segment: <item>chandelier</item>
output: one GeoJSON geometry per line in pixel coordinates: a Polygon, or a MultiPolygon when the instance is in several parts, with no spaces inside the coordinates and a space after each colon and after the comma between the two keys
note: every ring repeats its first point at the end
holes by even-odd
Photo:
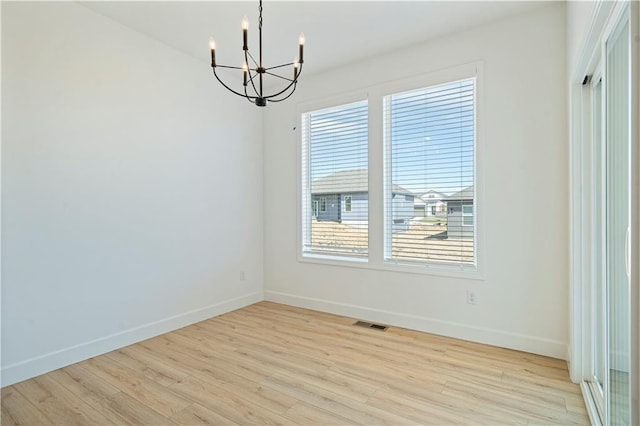
{"type": "Polygon", "coordinates": [[[304,43],[305,41],[304,34],[300,34],[298,57],[293,62],[269,67],[264,67],[262,47],[262,28],[263,22],[262,13],[263,9],[261,0],[259,0],[259,18],[258,22],[259,42],[258,60],[249,52],[248,43],[248,30],[249,24],[246,15],[242,22],[243,49],[244,61],[241,67],[229,66],[217,64],[215,53],[216,46],[214,38],[210,38],[211,64],[216,79],[227,89],[237,95],[245,98],[259,107],[265,107],[268,101],[273,102],[280,102],[290,97],[295,91],[299,77],[302,71],[304,43]],[[220,68],[242,70],[242,90],[235,90],[222,80],[216,70],[220,68]],[[270,94],[265,94],[263,84],[266,76],[275,78],[284,81],[283,85],[270,94]],[[288,77],[280,74],[288,67],[292,68],[288,77]]]}

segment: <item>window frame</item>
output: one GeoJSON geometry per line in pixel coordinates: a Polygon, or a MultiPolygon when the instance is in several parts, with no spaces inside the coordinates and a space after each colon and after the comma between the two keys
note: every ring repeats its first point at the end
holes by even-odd
{"type": "MultiPolygon", "coordinates": [[[[346,266],[364,264],[368,263],[368,257],[356,256],[351,256],[347,254],[325,253],[309,251],[304,251],[304,242],[311,239],[311,219],[307,222],[303,217],[308,201],[312,198],[310,179],[305,179],[309,172],[309,167],[304,160],[306,145],[305,137],[302,133],[304,128],[308,128],[309,123],[303,123],[303,118],[316,111],[338,107],[365,101],[369,102],[367,91],[355,91],[344,95],[330,97],[305,103],[298,104],[296,113],[297,117],[297,125],[293,130],[300,129],[297,139],[296,147],[297,169],[297,212],[296,216],[297,230],[296,234],[297,258],[298,262],[305,262],[342,265],[346,266]]],[[[366,119],[370,119],[370,110],[366,119]]],[[[371,127],[369,122],[369,139],[371,127]]]]}
{"type": "Polygon", "coordinates": [[[484,281],[484,231],[483,214],[478,214],[474,217],[475,225],[475,265],[471,267],[445,265],[438,263],[418,263],[385,261],[384,250],[385,231],[384,226],[386,221],[383,203],[386,181],[384,174],[383,111],[383,98],[387,95],[475,77],[475,120],[474,181],[475,189],[474,212],[483,212],[484,198],[482,152],[484,137],[483,119],[484,107],[484,65],[482,61],[469,63],[446,68],[391,82],[375,84],[346,94],[335,95],[300,103],[297,107],[297,129],[302,129],[302,118],[305,113],[368,99],[369,117],[369,247],[367,258],[357,258],[309,253],[303,252],[303,237],[307,231],[302,219],[302,204],[305,200],[302,178],[306,172],[302,163],[303,151],[301,131],[297,136],[297,157],[298,209],[296,217],[297,225],[296,241],[298,262],[383,271],[457,278],[471,280],[484,281]]]}
{"type": "Polygon", "coordinates": [[[352,196],[350,195],[345,195],[344,198],[344,212],[352,212],[352,196]],[[348,209],[347,207],[348,205],[348,209]]]}
{"type": "Polygon", "coordinates": [[[327,198],[325,197],[319,197],[319,213],[326,213],[327,211],[327,198]]]}
{"type": "Polygon", "coordinates": [[[467,205],[462,204],[462,226],[474,226],[474,218],[473,220],[474,214],[474,206],[473,204],[467,205]],[[471,213],[465,213],[465,207],[470,207],[471,209],[471,213]],[[466,218],[469,218],[467,217],[471,217],[471,224],[466,223],[466,218]]]}

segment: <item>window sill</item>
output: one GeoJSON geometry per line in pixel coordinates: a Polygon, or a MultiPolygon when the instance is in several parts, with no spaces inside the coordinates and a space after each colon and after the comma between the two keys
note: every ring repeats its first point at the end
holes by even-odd
{"type": "Polygon", "coordinates": [[[404,273],[445,277],[479,281],[484,281],[484,277],[477,266],[461,267],[453,267],[445,265],[433,264],[402,263],[393,261],[385,261],[382,263],[373,263],[367,258],[355,258],[331,255],[325,255],[314,253],[307,253],[298,255],[298,262],[331,266],[362,269],[374,270],[399,273],[404,273]]]}

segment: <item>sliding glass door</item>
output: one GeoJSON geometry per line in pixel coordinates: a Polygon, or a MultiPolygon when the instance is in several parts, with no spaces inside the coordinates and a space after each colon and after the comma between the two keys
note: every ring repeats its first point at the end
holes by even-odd
{"type": "Polygon", "coordinates": [[[631,333],[636,330],[631,326],[630,234],[631,224],[632,141],[630,129],[631,105],[630,43],[629,12],[620,15],[617,24],[612,26],[600,51],[601,65],[595,65],[590,86],[590,97],[591,145],[589,171],[590,180],[588,201],[591,205],[589,218],[590,238],[586,241],[590,248],[590,259],[588,302],[590,323],[584,340],[590,343],[588,382],[591,397],[601,422],[608,425],[628,425],[631,420],[631,333]]]}
{"type": "Polygon", "coordinates": [[[630,338],[631,334],[630,311],[630,264],[629,253],[631,213],[630,208],[630,186],[631,180],[630,159],[631,146],[630,129],[630,77],[629,21],[627,15],[615,28],[606,44],[606,110],[605,114],[606,132],[606,168],[605,172],[606,186],[606,195],[604,199],[606,208],[605,227],[606,231],[605,254],[607,311],[606,320],[608,340],[607,350],[608,366],[608,417],[607,423],[614,425],[626,425],[630,423],[630,338]]]}

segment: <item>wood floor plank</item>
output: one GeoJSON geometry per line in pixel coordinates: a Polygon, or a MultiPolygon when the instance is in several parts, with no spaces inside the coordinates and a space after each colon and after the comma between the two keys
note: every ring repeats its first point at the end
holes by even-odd
{"type": "Polygon", "coordinates": [[[298,402],[288,410],[285,414],[286,417],[292,420],[297,424],[302,425],[356,425],[360,424],[340,416],[334,414],[318,407],[301,402],[298,402]]]}
{"type": "Polygon", "coordinates": [[[294,376],[287,376],[279,374],[265,380],[263,384],[268,387],[289,395],[299,400],[311,405],[325,410],[354,422],[366,425],[389,425],[412,424],[410,420],[399,415],[381,410],[353,400],[348,401],[331,392],[298,379],[294,376]]]}
{"type": "MultiPolygon", "coordinates": [[[[382,390],[377,392],[368,400],[367,404],[384,410],[391,413],[395,413],[415,422],[422,424],[438,425],[447,424],[474,424],[479,422],[480,416],[476,412],[473,419],[467,418],[465,414],[471,416],[473,413],[468,413],[464,410],[459,410],[448,401],[447,404],[437,403],[432,400],[420,400],[405,396],[401,396],[394,392],[386,391],[382,390]]],[[[437,392],[433,395],[439,395],[437,392]]]]}
{"type": "MultiPolygon", "coordinates": [[[[176,424],[150,407],[123,392],[108,397],[109,403],[109,408],[128,424],[135,425],[172,426],[176,426],[176,424]]],[[[100,423],[94,422],[87,425],[100,425],[100,423]]]]}
{"type": "Polygon", "coordinates": [[[511,413],[518,414],[525,416],[530,416],[532,421],[551,423],[561,423],[563,420],[567,424],[581,424],[582,419],[578,419],[573,413],[569,413],[565,410],[555,410],[550,407],[544,407],[534,401],[528,402],[518,398],[508,398],[506,394],[490,391],[492,390],[474,388],[470,386],[457,383],[449,383],[443,391],[443,395],[475,401],[480,404],[496,406],[511,413]]]}
{"type": "MultiPolygon", "coordinates": [[[[287,396],[262,387],[258,382],[267,376],[260,374],[260,363],[237,358],[234,365],[230,359],[225,359],[216,355],[212,348],[208,348],[204,345],[200,345],[198,341],[173,333],[153,342],[147,342],[151,347],[155,344],[161,345],[159,350],[171,346],[173,359],[182,365],[187,366],[195,373],[170,388],[181,394],[191,386],[201,387],[201,383],[220,394],[224,393],[233,394],[242,394],[247,402],[263,407],[280,414],[292,406],[297,401],[287,396]],[[237,368],[244,361],[243,368],[237,368]],[[192,385],[184,385],[188,383],[192,385]]],[[[189,398],[191,394],[187,392],[184,396],[189,398]]]]}
{"type": "Polygon", "coordinates": [[[586,412],[586,407],[584,399],[582,396],[570,395],[566,395],[562,398],[565,400],[565,405],[568,412],[574,413],[581,416],[586,420],[588,419],[588,415],[586,412]]]}
{"type": "Polygon", "coordinates": [[[149,379],[164,386],[168,386],[179,381],[188,375],[164,363],[156,361],[147,357],[138,356],[130,351],[122,350],[117,350],[104,355],[119,364],[134,370],[140,373],[149,379]]]}
{"type": "Polygon", "coordinates": [[[99,396],[107,396],[116,394],[121,391],[116,387],[103,380],[97,379],[99,378],[83,367],[83,363],[77,363],[58,370],[64,373],[73,379],[83,390],[99,396]]]}
{"type": "Polygon", "coordinates": [[[170,416],[191,404],[191,401],[185,399],[172,392],[160,384],[146,379],[144,375],[129,368],[120,365],[105,356],[93,358],[82,363],[82,365],[96,375],[135,399],[166,417],[170,416]]]}
{"type": "Polygon", "coordinates": [[[188,377],[183,381],[170,386],[171,388],[182,395],[214,411],[223,417],[239,424],[289,425],[295,423],[294,422],[279,414],[254,402],[244,393],[232,392],[228,391],[222,386],[214,386],[192,377],[188,377]]]}
{"type": "Polygon", "coordinates": [[[356,319],[267,302],[261,302],[2,389],[2,425],[9,425],[194,425],[207,424],[224,425],[275,424],[279,425],[348,424],[376,425],[441,424],[503,425],[589,424],[579,385],[570,382],[566,362],[537,355],[393,327],[383,332],[352,326],[356,319]]]}
{"type": "Polygon", "coordinates": [[[1,401],[2,413],[0,419],[0,424],[7,426],[8,425],[52,425],[53,423],[35,406],[28,400],[13,386],[9,387],[3,388],[1,394],[1,401]]]}
{"type": "Polygon", "coordinates": [[[172,416],[171,420],[180,425],[208,425],[231,426],[239,426],[239,424],[231,420],[224,417],[216,412],[197,403],[194,403],[172,416]]]}
{"type": "Polygon", "coordinates": [[[88,404],[110,422],[117,425],[123,425],[130,424],[127,419],[122,417],[111,409],[109,397],[117,394],[120,392],[103,381],[98,379],[85,370],[75,365],[70,367],[52,372],[47,375],[70,391],[75,397],[88,404]]]}
{"type": "MultiPolygon", "coordinates": [[[[319,336],[309,333],[308,328],[304,334],[288,326],[286,327],[272,325],[270,328],[261,330],[261,338],[268,336],[272,347],[277,346],[289,348],[302,355],[315,359],[324,360],[328,359],[331,352],[322,345],[319,345],[319,336]]],[[[239,320],[220,320],[229,325],[233,333],[229,338],[234,340],[238,344],[256,344],[256,335],[255,328],[246,324],[242,324],[239,320]]]]}
{"type": "Polygon", "coordinates": [[[527,388],[520,388],[520,392],[514,392],[515,388],[502,382],[498,381],[490,383],[480,383],[462,380],[458,378],[453,378],[445,384],[445,389],[451,389],[452,388],[459,389],[463,388],[470,392],[481,393],[491,395],[499,400],[510,401],[526,404],[530,406],[537,406],[543,409],[561,412],[566,412],[566,405],[563,397],[549,393],[541,392],[527,388]]]}
{"type": "Polygon", "coordinates": [[[83,400],[78,398],[72,393],[53,379],[51,375],[43,375],[31,380],[24,381],[13,386],[27,399],[50,420],[51,423],[58,425],[85,425],[95,422],[101,424],[115,424],[103,416],[94,408],[89,405],[83,400]]]}
{"type": "MultiPolygon", "coordinates": [[[[229,383],[234,383],[251,386],[251,382],[258,383],[245,377],[251,373],[243,374],[235,374],[232,370],[237,368],[226,368],[229,364],[229,360],[220,358],[205,352],[200,348],[194,342],[179,336],[165,336],[162,340],[158,339],[153,342],[145,342],[145,347],[162,353],[171,358],[171,363],[179,363],[181,366],[186,367],[191,371],[191,376],[201,378],[215,385],[223,385],[229,383]]],[[[240,369],[242,373],[250,372],[251,368],[240,369]]],[[[261,379],[265,377],[258,372],[254,375],[261,379]]],[[[243,358],[236,356],[240,361],[243,358]]]]}

